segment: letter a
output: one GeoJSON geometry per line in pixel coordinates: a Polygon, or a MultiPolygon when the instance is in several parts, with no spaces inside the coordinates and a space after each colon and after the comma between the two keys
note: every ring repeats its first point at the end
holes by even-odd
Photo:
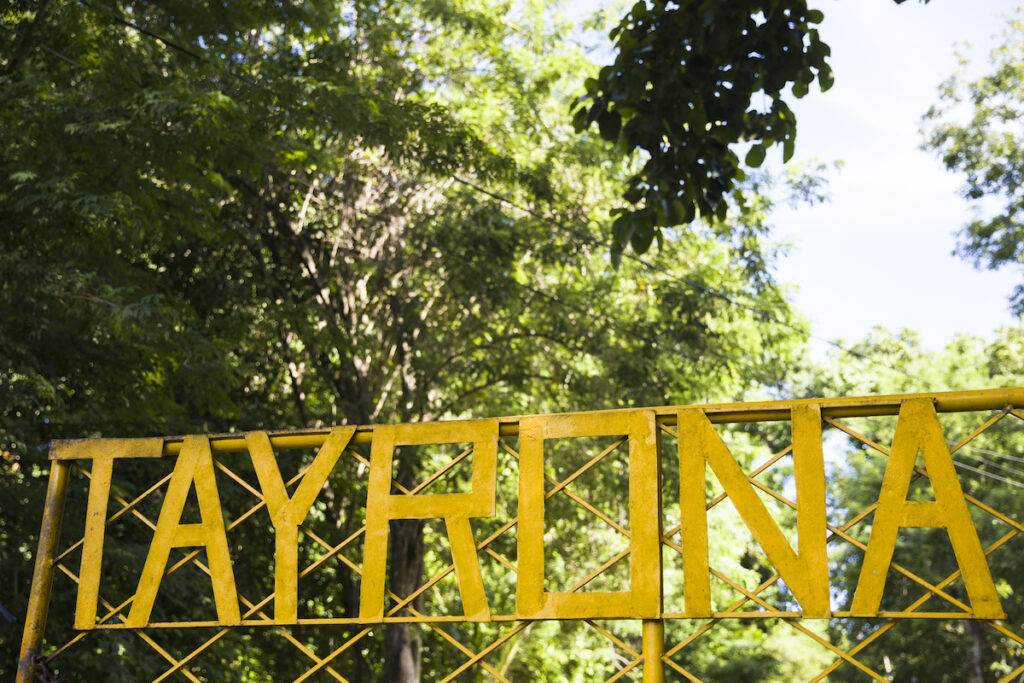
{"type": "Polygon", "coordinates": [[[148,624],[157,592],[165,571],[171,548],[178,547],[204,547],[207,554],[218,618],[221,625],[235,625],[241,622],[235,583],[228,548],[209,441],[205,436],[186,436],[169,483],[152,542],[126,624],[137,629],[148,624]],[[197,524],[184,524],[180,522],[189,490],[194,483],[202,522],[197,524]]]}
{"type": "Polygon", "coordinates": [[[868,545],[851,608],[852,616],[872,616],[877,614],[900,527],[945,528],[949,536],[975,617],[987,619],[1006,619],[995,589],[982,547],[972,520],[932,401],[926,398],[914,398],[902,404],[868,545]],[[934,493],[934,501],[908,501],[907,497],[917,455],[920,450],[934,493]]]}

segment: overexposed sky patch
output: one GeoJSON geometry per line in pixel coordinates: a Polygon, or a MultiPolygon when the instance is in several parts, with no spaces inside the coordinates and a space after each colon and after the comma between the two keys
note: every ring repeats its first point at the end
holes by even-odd
{"type": "Polygon", "coordinates": [[[938,85],[956,70],[955,42],[970,41],[971,73],[983,73],[989,50],[994,46],[1018,0],[934,0],[926,5],[912,0],[898,6],[891,0],[831,0],[812,4],[826,12],[821,35],[831,46],[836,85],[826,93],[815,92],[791,103],[799,121],[795,162],[815,157],[825,161],[843,160],[844,168],[830,173],[831,202],[814,207],[780,208],[774,219],[777,236],[795,245],[776,270],[780,280],[795,285],[794,303],[810,320],[816,335],[830,339],[860,340],[877,324],[893,330],[916,329],[927,347],[940,348],[960,333],[989,337],[996,328],[1021,324],[1008,312],[1007,297],[1022,276],[1020,272],[979,270],[953,254],[958,229],[972,217],[970,205],[959,194],[963,179],[947,172],[933,153],[921,149],[921,117],[937,99],[938,85]]]}

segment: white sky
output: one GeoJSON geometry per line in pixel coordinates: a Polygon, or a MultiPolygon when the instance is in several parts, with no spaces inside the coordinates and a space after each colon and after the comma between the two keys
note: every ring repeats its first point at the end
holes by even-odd
{"type": "MultiPolygon", "coordinates": [[[[976,270],[972,264],[952,255],[958,229],[971,218],[971,208],[958,192],[963,178],[947,172],[933,153],[919,150],[921,117],[937,99],[937,86],[956,69],[954,42],[968,40],[973,74],[980,71],[1017,0],[932,0],[927,6],[911,0],[899,6],[891,0],[820,0],[810,4],[826,12],[821,36],[831,46],[836,85],[823,95],[815,90],[801,100],[789,101],[799,119],[795,162],[818,156],[823,161],[843,160],[844,169],[830,172],[830,203],[813,207],[780,207],[774,218],[777,236],[795,246],[777,269],[779,280],[796,285],[793,302],[811,321],[815,335],[829,339],[860,340],[877,324],[893,330],[908,328],[919,331],[926,347],[938,349],[963,332],[989,338],[998,327],[1021,325],[1008,312],[1007,297],[1022,276],[1021,272],[976,270]]],[[[780,152],[772,151],[768,158],[778,161],[780,152]]]]}

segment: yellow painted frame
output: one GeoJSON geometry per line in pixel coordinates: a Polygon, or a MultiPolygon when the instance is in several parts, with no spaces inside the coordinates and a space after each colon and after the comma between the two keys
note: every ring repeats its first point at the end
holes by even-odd
{"type": "MultiPolygon", "coordinates": [[[[658,443],[659,433],[680,439],[678,449],[695,465],[708,466],[728,490],[696,509],[690,499],[690,520],[730,497],[780,570],[794,576],[792,557],[805,561],[805,528],[816,534],[817,515],[806,513],[818,507],[816,486],[798,486],[795,502],[772,490],[757,478],[787,454],[794,452],[798,478],[812,482],[816,468],[813,449],[801,449],[799,443],[813,443],[813,438],[800,436],[825,426],[839,430],[890,460],[878,501],[842,524],[826,523],[828,543],[841,540],[867,552],[864,569],[871,577],[882,570],[900,573],[924,589],[920,597],[898,612],[877,611],[878,579],[866,577],[850,611],[830,611],[832,619],[867,614],[886,621],[858,643],[844,650],[802,625],[800,618],[819,611],[801,600],[803,612],[781,612],[760,595],[783,577],[778,572],[754,589],[743,588],[712,566],[707,574],[728,584],[743,597],[724,609],[703,613],[705,623],[685,639],[665,649],[664,620],[695,617],[688,606],[685,614],[668,613],[662,607],[627,618],[643,619],[642,651],[590,619],[584,620],[625,656],[621,667],[609,680],[616,680],[641,667],[645,682],[663,681],[664,666],[674,670],[688,680],[700,680],[672,657],[727,618],[778,618],[834,653],[836,659],[812,680],[822,680],[839,666],[852,665],[876,681],[886,678],[868,667],[857,656],[906,618],[975,619],[1019,647],[1024,638],[1001,620],[985,558],[1024,532],[1024,525],[961,490],[949,456],[1005,418],[1024,422],[1024,388],[594,412],[465,422],[487,423],[486,437],[479,443],[462,432],[442,442],[442,436],[459,423],[344,428],[345,444],[372,444],[370,461],[338,444],[328,446],[333,429],[163,439],[115,439],[52,442],[50,456],[53,460],[18,668],[18,683],[31,681],[33,661],[40,656],[54,571],[64,575],[80,586],[75,627],[85,629],[47,655],[49,660],[77,644],[98,628],[128,629],[156,651],[171,667],[155,680],[178,674],[197,682],[187,665],[234,628],[267,625],[285,637],[313,664],[297,680],[306,680],[320,670],[344,682],[332,661],[375,630],[374,623],[359,630],[331,653],[316,654],[290,634],[287,624],[352,623],[352,619],[292,620],[289,596],[275,597],[277,591],[255,603],[240,595],[241,618],[236,622],[228,607],[215,622],[144,624],[121,613],[128,608],[136,609],[130,599],[116,606],[99,596],[103,528],[126,514],[140,519],[154,530],[163,525],[167,539],[156,545],[173,550],[175,543],[197,542],[209,552],[226,533],[264,506],[280,522],[274,533],[289,535],[300,530],[324,550],[324,555],[297,574],[302,577],[333,558],[359,574],[365,570],[340,553],[370,530],[368,525],[338,544],[320,538],[301,522],[304,509],[329,462],[343,452],[360,460],[376,476],[374,511],[383,499],[388,507],[383,514],[438,517],[445,520],[450,536],[457,536],[463,570],[452,565],[408,596],[391,596],[395,604],[379,620],[421,623],[465,655],[466,661],[445,680],[452,679],[470,667],[481,667],[495,680],[506,679],[484,659],[507,641],[522,635],[533,618],[573,618],[577,607],[591,608],[585,599],[600,594],[579,592],[586,580],[564,594],[543,594],[543,564],[541,559],[541,611],[529,617],[520,610],[512,616],[476,610],[472,615],[430,616],[419,613],[411,604],[423,591],[454,570],[460,587],[473,583],[472,569],[480,570],[473,554],[487,553],[512,572],[531,573],[534,593],[525,601],[537,603],[536,566],[520,552],[519,568],[494,551],[490,544],[499,536],[525,523],[529,529],[537,506],[520,510],[520,515],[483,540],[474,539],[467,519],[494,514],[494,469],[489,469],[489,443],[516,457],[521,456],[498,436],[519,436],[525,475],[535,497],[539,472],[541,496],[544,496],[544,480],[598,517],[602,514],[568,487],[577,473],[558,483],[543,473],[543,439],[607,434],[631,441],[630,474],[650,471],[640,463],[634,471],[632,442],[658,443]],[[130,501],[109,490],[111,471],[117,460],[129,457],[179,456],[194,460],[175,486],[204,486],[208,491],[210,465],[247,488],[260,502],[223,529],[182,526],[169,507],[168,521],[149,521],[137,509],[138,501],[168,485],[175,475],[168,475],[130,501]],[[473,487],[468,497],[448,502],[408,489],[389,479],[394,444],[474,441],[473,487]],[[888,539],[893,529],[879,524],[866,545],[850,534],[874,513],[890,518],[887,524],[946,528],[961,568],[943,580],[933,584],[891,560],[888,539]],[[747,474],[736,470],[726,448],[707,430],[714,424],[752,421],[794,420],[794,443],[747,474]],[[68,478],[73,469],[91,479],[84,538],[63,550],[58,549],[68,478]],[[749,521],[761,515],[750,494],[756,489],[798,512],[799,551],[781,544],[767,521],[749,521]],[[166,651],[146,632],[155,628],[218,626],[217,633],[183,657],[166,651]],[[469,648],[441,626],[444,622],[478,620],[518,622],[484,648],[469,648]],[[936,412],[996,411],[962,441],[948,447],[936,430],[936,412]],[[312,465],[278,488],[269,457],[275,449],[321,447],[312,465]],[[901,415],[892,449],[868,440],[841,420],[846,417],[901,415]],[[247,450],[262,457],[263,475],[256,490],[211,455],[247,450]],[[982,548],[968,531],[969,518],[960,506],[972,505],[1010,528],[997,540],[982,548]],[[929,477],[942,505],[917,504],[905,499],[910,478],[929,477]],[[963,574],[969,602],[958,600],[946,589],[963,574]],[[82,561],[77,574],[67,565],[70,552],[82,547],[82,561]],[[707,446],[699,459],[685,444],[697,437],[707,446]],[[926,611],[923,608],[936,597],[954,609],[926,611]],[[453,534],[449,518],[465,522],[469,538],[461,529],[453,534]],[[568,598],[559,609],[544,611],[551,599],[568,598]],[[925,469],[912,466],[918,450],[922,451],[925,469]],[[121,505],[107,517],[107,506],[111,498],[121,505]],[[435,427],[429,441],[413,441],[435,427]],[[270,601],[275,601],[273,618],[264,612],[270,601]],[[97,603],[108,611],[97,621],[97,603]],[[298,483],[290,500],[285,492],[298,483]]],[[[181,558],[165,569],[164,576],[191,562],[211,577],[216,592],[226,581],[212,578],[221,568],[207,566],[198,560],[199,551],[180,548],[181,558]]],[[[660,530],[660,503],[654,506],[658,535],[654,544],[684,554],[688,552],[674,538],[687,533],[679,526],[660,530]]],[[[648,479],[648,473],[630,477],[630,534],[635,535],[636,519],[646,519],[643,512],[633,513],[633,479],[648,479]]],[[[288,588],[291,579],[282,579],[275,568],[275,586],[288,588]]],[[[1024,664],[1005,676],[1005,683],[1024,673],[1024,664]]],[[[637,550],[634,537],[628,551],[632,568],[637,550]]],[[[277,564],[291,577],[292,566],[287,560],[277,564]]],[[[818,549],[810,549],[806,558],[821,556],[818,549]]],[[[205,505],[212,509],[214,496],[207,495],[205,505]]],[[[644,582],[631,579],[632,592],[644,582]]]]}

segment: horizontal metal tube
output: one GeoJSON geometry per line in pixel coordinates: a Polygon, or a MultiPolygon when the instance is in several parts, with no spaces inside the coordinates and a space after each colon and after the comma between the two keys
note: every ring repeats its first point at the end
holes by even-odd
{"type": "MultiPolygon", "coordinates": [[[[1007,407],[1024,407],[1024,388],[1005,388],[999,389],[953,392],[927,393],[760,402],[638,408],[655,411],[658,423],[664,425],[675,425],[677,411],[686,408],[695,408],[703,411],[713,423],[740,423],[789,420],[793,406],[812,404],[820,406],[822,417],[835,418],[896,415],[903,401],[914,398],[932,398],[939,413],[997,410],[1007,407]]],[[[319,447],[330,431],[330,427],[311,430],[269,431],[273,447],[280,450],[319,447]]],[[[244,434],[239,433],[209,435],[213,452],[238,452],[247,450],[244,434]]],[[[518,435],[518,422],[525,416],[499,417],[499,433],[504,436],[518,435]]],[[[63,445],[71,442],[53,441],[51,445],[51,459],[73,457],[73,449],[63,445]]],[[[176,455],[180,450],[184,436],[164,438],[163,455],[176,455]]],[[[352,439],[354,444],[369,444],[372,438],[372,426],[360,426],[352,439]]],[[[597,412],[617,412],[623,409],[611,409],[597,412]]]]}

